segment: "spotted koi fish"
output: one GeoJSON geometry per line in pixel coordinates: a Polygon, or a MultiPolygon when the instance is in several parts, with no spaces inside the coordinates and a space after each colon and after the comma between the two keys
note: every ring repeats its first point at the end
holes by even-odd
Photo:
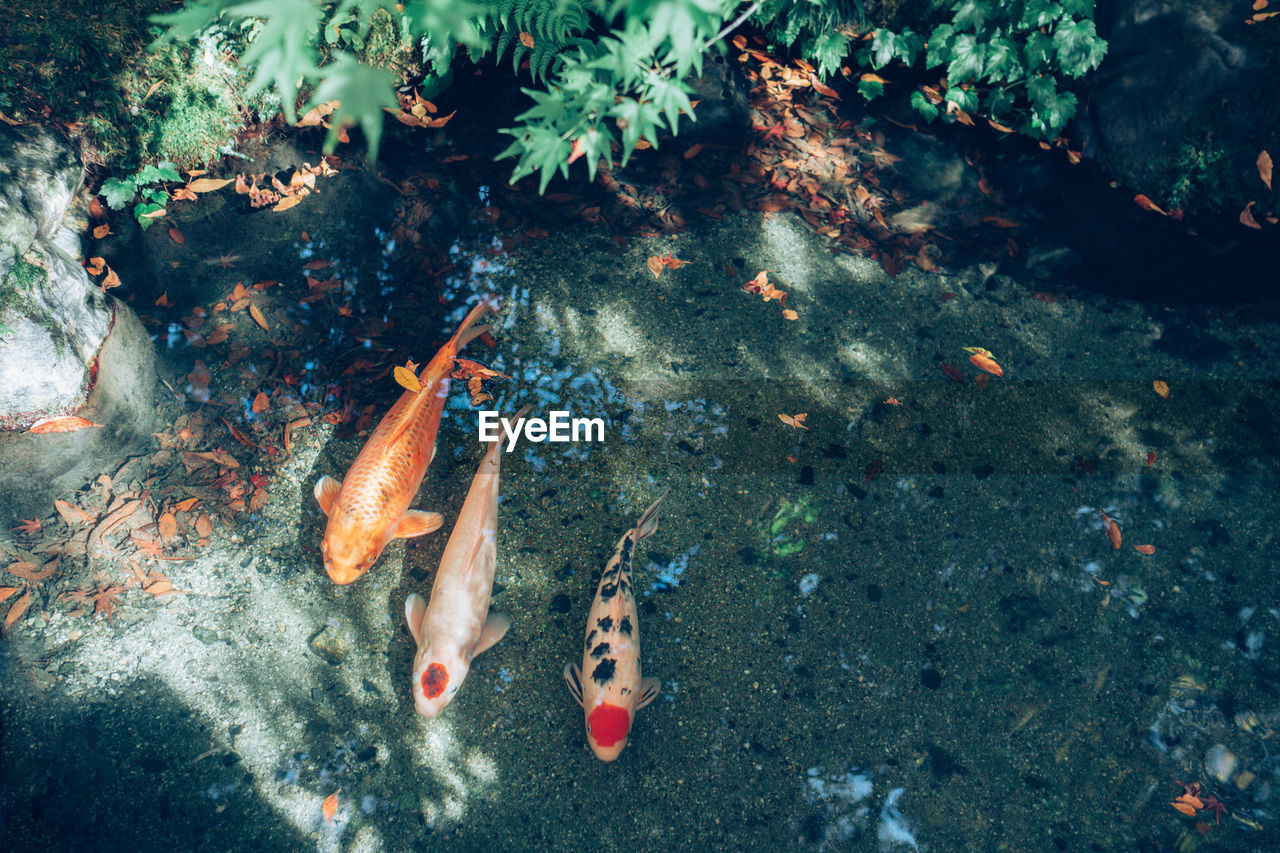
{"type": "Polygon", "coordinates": [[[605,762],[614,761],[625,747],[635,712],[651,703],[661,690],[658,679],[641,677],[638,615],[631,580],[632,557],[636,545],[656,532],[659,507],[666,495],[665,491],[641,516],[633,528],[622,536],[605,568],[588,616],[582,668],[567,663],[564,678],[571,693],[584,710],[587,739],[596,757],[605,762]]]}
{"type": "MultiPolygon", "coordinates": [[[[507,616],[489,611],[496,561],[496,535],[498,515],[498,492],[502,440],[493,440],[479,466],[443,554],[432,589],[429,606],[418,593],[409,595],[404,606],[407,625],[418,647],[414,660],[412,684],[416,712],[429,719],[438,716],[454,697],[468,674],[472,659],[500,641],[511,625],[507,616]]],[[[531,407],[525,405],[515,417],[522,418],[531,407]]]]}
{"type": "Polygon", "coordinates": [[[351,584],[369,570],[391,539],[415,537],[436,531],[442,524],[441,514],[408,509],[435,454],[436,438],[450,383],[449,375],[458,351],[489,328],[474,325],[481,316],[497,308],[486,299],[469,312],[452,338],[439,350],[418,376],[420,388],[405,391],[375,428],[341,484],[328,475],[320,477],[314,488],[315,498],[328,518],[321,549],[327,574],[336,584],[351,584]]]}

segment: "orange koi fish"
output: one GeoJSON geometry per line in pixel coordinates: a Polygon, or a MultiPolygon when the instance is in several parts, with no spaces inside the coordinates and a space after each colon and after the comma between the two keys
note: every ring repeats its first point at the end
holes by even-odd
{"type": "Polygon", "coordinates": [[[606,762],[615,760],[625,747],[635,711],[647,706],[660,692],[660,682],[654,678],[642,678],[639,654],[638,614],[631,584],[632,557],[636,544],[656,532],[659,506],[666,496],[666,491],[646,509],[633,528],[622,536],[604,570],[588,617],[582,669],[568,663],[564,670],[564,677],[571,693],[584,710],[587,739],[597,758],[606,762]]]}
{"type": "MultiPolygon", "coordinates": [[[[443,554],[432,589],[429,606],[417,593],[409,595],[405,603],[405,618],[417,646],[412,677],[415,711],[427,718],[437,717],[456,695],[468,673],[472,659],[500,641],[511,625],[507,616],[489,611],[495,569],[499,478],[502,440],[488,441],[488,450],[482,459],[443,554]]],[[[515,417],[523,417],[531,407],[525,405],[515,417]]]]}
{"type": "Polygon", "coordinates": [[[322,554],[327,573],[336,584],[350,584],[366,573],[392,539],[417,537],[434,531],[442,525],[441,514],[408,509],[435,454],[436,437],[449,386],[454,356],[468,343],[490,327],[473,325],[483,314],[497,309],[487,299],[471,309],[451,339],[436,354],[418,376],[419,390],[406,390],[380,422],[356,458],[341,485],[329,475],[319,478],[313,492],[328,521],[322,543],[322,554]]]}

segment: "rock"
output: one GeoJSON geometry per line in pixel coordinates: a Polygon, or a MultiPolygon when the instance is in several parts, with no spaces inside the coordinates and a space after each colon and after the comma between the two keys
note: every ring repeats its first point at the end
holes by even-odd
{"type": "Polygon", "coordinates": [[[0,425],[0,515],[10,518],[44,516],[59,493],[77,488],[147,442],[154,427],[154,356],[150,339],[131,309],[94,286],[84,269],[79,237],[86,223],[75,211],[88,200],[80,193],[83,168],[76,153],[51,132],[36,127],[0,127],[0,325],[0,425]],[[75,414],[103,426],[75,432],[37,435],[22,432],[39,418],[75,414]]]}
{"type": "Polygon", "coordinates": [[[1268,53],[1245,22],[1249,9],[1229,0],[1126,0],[1098,6],[1097,31],[1108,43],[1108,53],[1080,99],[1082,110],[1076,127],[1083,135],[1084,152],[1137,191],[1150,195],[1158,204],[1206,208],[1212,193],[1234,214],[1250,199],[1221,198],[1222,190],[1261,191],[1253,159],[1265,145],[1262,112],[1271,99],[1258,90],[1268,53]]]}
{"type": "Polygon", "coordinates": [[[309,640],[309,644],[313,652],[328,663],[334,666],[341,664],[353,646],[355,639],[354,633],[348,625],[335,618],[331,618],[326,626],[315,633],[309,640]]]}
{"type": "Polygon", "coordinates": [[[1239,764],[1238,758],[1224,745],[1220,743],[1216,743],[1206,751],[1205,762],[1205,768],[1207,773],[1220,783],[1226,783],[1234,774],[1239,764]]]}

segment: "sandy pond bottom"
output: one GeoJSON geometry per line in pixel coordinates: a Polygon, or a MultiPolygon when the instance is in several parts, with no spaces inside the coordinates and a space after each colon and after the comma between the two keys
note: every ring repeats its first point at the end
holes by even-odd
{"type": "MultiPolygon", "coordinates": [[[[334,587],[318,566],[322,519],[309,493],[319,474],[342,475],[362,443],[320,423],[298,433],[262,511],[164,567],[181,596],[126,598],[111,620],[73,617],[61,606],[11,630],[0,653],[3,726],[0,831],[13,849],[350,850],[715,850],[758,849],[990,851],[1255,850],[1274,829],[1277,762],[1267,732],[1280,726],[1274,644],[1280,625],[1275,558],[1277,324],[1272,320],[1064,295],[1047,302],[991,267],[889,278],[870,260],[830,254],[798,219],[750,215],[620,249],[600,234],[564,230],[502,259],[462,258],[453,313],[431,321],[437,333],[454,325],[474,292],[502,294],[496,349],[475,353],[515,379],[499,385],[504,412],[525,401],[607,421],[603,444],[524,444],[504,459],[496,607],[513,619],[509,636],[478,659],[457,701],[435,722],[417,718],[409,700],[410,641],[401,612],[408,592],[428,593],[446,532],[391,546],[371,573],[352,587],[334,587]],[[643,669],[665,683],[618,763],[602,765],[585,748],[581,716],[560,679],[564,662],[577,659],[595,579],[622,531],[668,486],[658,533],[638,550],[643,669]],[[1185,817],[1168,805],[1183,790],[1174,781],[1198,782],[1228,810],[1185,817]],[[767,269],[800,319],[739,288],[767,269]],[[980,387],[964,346],[988,348],[1005,372],[980,387]],[[668,252],[692,263],[653,279],[644,259],[668,252]],[[1123,544],[1113,549],[1102,513],[1118,524],[1123,544]],[[338,791],[337,814],[326,822],[320,804],[338,791]],[[778,419],[806,414],[799,430],[778,419]]],[[[474,416],[459,390],[445,415],[439,453],[415,505],[455,516],[479,455],[474,416]]],[[[351,359],[349,339],[307,359],[351,359]]]]}

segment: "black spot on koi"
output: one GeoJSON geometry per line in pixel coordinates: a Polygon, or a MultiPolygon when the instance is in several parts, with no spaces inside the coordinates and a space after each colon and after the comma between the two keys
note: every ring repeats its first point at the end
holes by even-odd
{"type": "Polygon", "coordinates": [[[602,686],[610,681],[614,677],[616,665],[616,660],[612,658],[604,658],[595,668],[592,673],[592,680],[602,686]]]}

